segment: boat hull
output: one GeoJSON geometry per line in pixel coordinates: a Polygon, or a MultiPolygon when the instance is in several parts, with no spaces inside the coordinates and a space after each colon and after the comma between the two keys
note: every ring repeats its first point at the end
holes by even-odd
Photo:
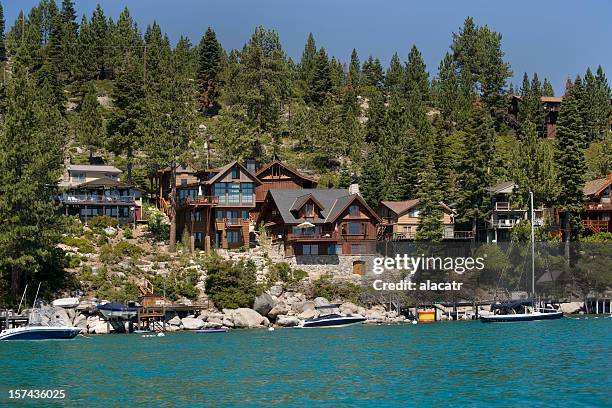
{"type": "Polygon", "coordinates": [[[303,323],[300,327],[305,328],[313,328],[336,327],[344,327],[362,323],[367,319],[364,317],[358,317],[346,317],[326,319],[321,320],[305,321],[303,323]]]}
{"type": "Polygon", "coordinates": [[[108,310],[99,310],[102,315],[107,319],[116,320],[130,320],[137,316],[137,311],[128,311],[108,310]]]}
{"type": "Polygon", "coordinates": [[[511,322],[528,321],[551,320],[555,320],[560,319],[564,316],[562,312],[554,312],[550,313],[531,313],[525,314],[503,315],[498,315],[480,316],[481,322],[486,323],[492,323],[511,322]]]}
{"type": "Polygon", "coordinates": [[[6,330],[0,333],[0,341],[21,340],[68,340],[74,338],[81,333],[81,328],[65,327],[37,327],[35,328],[29,327],[19,328],[6,330]]]}

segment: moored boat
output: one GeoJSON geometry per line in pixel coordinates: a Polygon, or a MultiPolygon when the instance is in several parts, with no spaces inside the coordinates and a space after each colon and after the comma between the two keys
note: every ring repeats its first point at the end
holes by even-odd
{"type": "Polygon", "coordinates": [[[526,321],[549,320],[555,320],[563,317],[563,312],[550,308],[545,308],[533,307],[531,301],[513,301],[515,302],[501,303],[491,305],[491,310],[493,313],[489,315],[481,315],[479,319],[483,322],[511,322],[526,321]],[[519,307],[524,309],[522,313],[516,311],[519,307]]]}
{"type": "MultiPolygon", "coordinates": [[[[303,320],[300,323],[297,327],[302,328],[311,328],[334,327],[342,327],[362,323],[368,319],[360,314],[351,314],[343,315],[336,313],[330,313],[303,320]]],[[[327,309],[335,309],[340,306],[332,304],[332,305],[317,307],[318,310],[327,309]]]]}
{"type": "Polygon", "coordinates": [[[128,306],[118,303],[106,303],[104,304],[98,304],[97,308],[104,317],[108,319],[129,320],[137,316],[138,311],[138,307],[128,306]]]}
{"type": "Polygon", "coordinates": [[[79,335],[82,329],[77,327],[59,326],[47,326],[30,325],[22,327],[7,329],[0,333],[0,341],[15,340],[65,340],[72,339],[79,335]]]}

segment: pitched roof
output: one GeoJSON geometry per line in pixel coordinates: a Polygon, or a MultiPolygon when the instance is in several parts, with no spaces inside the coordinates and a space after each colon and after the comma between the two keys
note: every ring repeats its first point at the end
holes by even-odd
{"type": "Polygon", "coordinates": [[[290,172],[303,179],[316,183],[316,180],[310,177],[303,174],[296,169],[278,160],[275,160],[271,162],[260,168],[254,175],[258,176],[262,173],[267,170],[274,165],[277,164],[284,168],[290,172]]]}
{"type": "Polygon", "coordinates": [[[296,198],[290,209],[290,211],[297,211],[303,207],[309,200],[312,200],[319,208],[320,209],[324,209],[324,206],[317,200],[315,196],[310,193],[309,193],[296,198]]]}
{"type": "Polygon", "coordinates": [[[494,193],[498,193],[508,189],[513,189],[516,187],[516,183],[512,181],[505,181],[496,184],[492,186],[486,188],[487,191],[494,193]]]}
{"type": "Polygon", "coordinates": [[[328,217],[329,213],[337,199],[349,195],[348,190],[344,189],[271,189],[268,193],[275,203],[284,222],[288,224],[299,224],[305,220],[297,217],[290,211],[296,199],[306,195],[310,195],[318,201],[323,207],[321,211],[322,219],[308,220],[316,224],[323,224],[328,217]]]}
{"type": "MultiPolygon", "coordinates": [[[[214,169],[215,175],[205,182],[208,184],[212,184],[222,177],[235,165],[239,166],[256,184],[262,184],[257,177],[247,170],[243,165],[235,160],[217,169],[214,169]]],[[[200,173],[202,172],[197,172],[200,173]]]]}
{"type": "Polygon", "coordinates": [[[396,201],[382,201],[381,204],[385,206],[391,210],[398,215],[403,213],[414,207],[419,203],[419,199],[410,199],[412,200],[396,201]]]}
{"type": "MultiPolygon", "coordinates": [[[[398,201],[382,201],[381,204],[385,206],[391,210],[397,215],[401,215],[403,214],[412,208],[416,207],[419,203],[419,199],[410,199],[412,200],[398,201]]],[[[453,211],[449,206],[444,203],[440,203],[440,206],[447,211],[452,213],[453,211]]]]}
{"type": "Polygon", "coordinates": [[[593,180],[586,182],[582,192],[587,196],[596,195],[600,193],[609,185],[612,184],[612,172],[607,177],[593,180]]]}
{"type": "Polygon", "coordinates": [[[117,168],[113,166],[103,165],[68,165],[67,168],[70,171],[91,171],[96,172],[117,173],[122,173],[122,171],[117,168]]]}

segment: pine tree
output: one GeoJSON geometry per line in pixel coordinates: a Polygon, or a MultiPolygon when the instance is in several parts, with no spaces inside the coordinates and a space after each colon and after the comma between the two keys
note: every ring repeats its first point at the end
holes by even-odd
{"type": "Polygon", "coordinates": [[[355,89],[359,89],[361,82],[361,66],[359,58],[356,49],[353,48],[351,55],[349,69],[349,75],[351,76],[353,85],[355,89]]]}
{"type": "Polygon", "coordinates": [[[105,131],[103,119],[97,97],[97,92],[94,84],[91,80],[85,87],[83,100],[77,115],[76,126],[76,133],[77,139],[81,145],[86,147],[90,152],[90,158],[96,149],[102,148],[104,144],[105,131]]]}
{"type": "Polygon", "coordinates": [[[0,62],[6,61],[7,57],[6,43],[5,28],[5,20],[2,3],[0,3],[0,62]]]}
{"type": "Polygon", "coordinates": [[[362,82],[360,79],[360,84],[366,86],[377,89],[382,89],[384,82],[384,77],[382,65],[379,59],[375,59],[371,56],[364,62],[362,69],[362,82]]]}
{"type": "Polygon", "coordinates": [[[474,110],[473,128],[467,132],[465,139],[465,152],[460,164],[461,173],[459,179],[458,220],[462,222],[470,222],[474,239],[477,239],[477,229],[479,222],[487,217],[488,213],[489,195],[487,189],[492,183],[491,170],[491,164],[493,160],[496,137],[491,117],[486,109],[481,106],[474,110]]]}
{"type": "Polygon", "coordinates": [[[439,109],[444,122],[445,129],[450,132],[463,125],[469,120],[471,109],[473,102],[473,93],[471,87],[471,82],[462,78],[457,75],[457,65],[450,54],[446,53],[444,58],[439,65],[438,74],[432,86],[435,97],[435,105],[439,109]]]}
{"type": "Polygon", "coordinates": [[[316,55],[312,69],[312,73],[308,83],[307,91],[305,100],[306,102],[315,106],[320,106],[324,103],[327,96],[332,90],[332,85],[330,69],[330,64],[326,52],[324,48],[320,48],[316,55]]]}
{"type": "Polygon", "coordinates": [[[544,80],[542,91],[542,95],[548,97],[554,97],[554,90],[551,84],[546,77],[544,80]]]}
{"type": "Polygon", "coordinates": [[[421,100],[425,106],[428,106],[430,102],[430,91],[429,76],[426,70],[426,66],[420,52],[414,44],[408,56],[408,59],[406,65],[406,76],[405,89],[407,94],[418,92],[421,100]]]}
{"type": "Polygon", "coordinates": [[[217,114],[220,108],[218,97],[219,89],[220,85],[219,81],[220,77],[223,50],[219,42],[217,41],[215,32],[209,27],[200,42],[199,47],[198,81],[199,87],[199,100],[202,112],[206,116],[211,116],[217,114]]]}
{"type": "Polygon", "coordinates": [[[612,114],[612,105],[609,103],[612,97],[612,93],[606,77],[601,66],[598,67],[594,80],[594,86],[592,91],[592,95],[588,98],[590,103],[590,118],[592,122],[592,126],[591,131],[594,139],[600,139],[604,137],[608,129],[610,117],[612,114]]]}
{"type": "Polygon", "coordinates": [[[299,65],[299,79],[303,88],[302,91],[305,95],[309,92],[309,87],[315,80],[315,71],[317,56],[317,52],[316,43],[313,34],[309,33],[299,65]]]}
{"type": "Polygon", "coordinates": [[[559,171],[559,183],[561,190],[558,203],[564,214],[564,226],[566,243],[576,238],[581,230],[579,215],[583,209],[583,190],[585,167],[584,149],[586,138],[583,121],[580,114],[580,98],[582,91],[581,81],[577,78],[576,83],[571,87],[562,104],[559,113],[556,132],[557,146],[556,158],[559,171]]]}
{"type": "Polygon", "coordinates": [[[125,153],[127,158],[127,180],[131,182],[134,155],[134,151],[141,145],[145,130],[143,125],[146,115],[146,97],[141,67],[136,58],[127,53],[124,65],[119,72],[113,87],[113,95],[115,108],[109,121],[107,130],[108,130],[107,148],[118,154],[125,153]]]}
{"type": "Polygon", "coordinates": [[[400,59],[397,53],[394,53],[390,61],[390,66],[386,73],[385,78],[385,84],[384,84],[386,93],[388,94],[401,91],[406,80],[404,68],[402,67],[400,59]]]}
{"type": "Polygon", "coordinates": [[[434,163],[434,145],[431,143],[420,146],[423,150],[424,164],[419,175],[419,183],[417,197],[419,200],[419,219],[415,239],[418,241],[440,242],[444,238],[443,213],[441,208],[442,196],[436,169],[434,163]]]}
{"type": "MultiPolygon", "coordinates": [[[[4,127],[0,133],[0,142],[4,148],[0,150],[0,217],[3,221],[0,225],[0,271],[3,279],[10,282],[10,291],[13,300],[18,297],[26,283],[34,281],[44,281],[61,282],[61,265],[63,254],[57,247],[63,231],[62,224],[54,202],[57,191],[54,187],[61,172],[62,156],[61,152],[65,129],[58,107],[49,102],[55,98],[49,97],[49,87],[37,88],[27,77],[24,67],[18,65],[13,67],[13,75],[8,86],[8,104],[4,127]]],[[[10,298],[3,293],[3,298],[10,298]]]]}

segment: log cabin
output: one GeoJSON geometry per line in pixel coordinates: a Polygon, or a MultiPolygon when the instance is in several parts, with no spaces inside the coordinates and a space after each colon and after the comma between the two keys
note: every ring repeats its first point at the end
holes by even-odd
{"type": "Polygon", "coordinates": [[[611,201],[612,191],[612,172],[605,177],[592,180],[587,182],[583,188],[583,192],[587,199],[584,212],[582,216],[582,222],[586,233],[594,234],[604,232],[612,232],[612,205],[611,201]]]}
{"type": "Polygon", "coordinates": [[[351,194],[345,189],[269,189],[258,220],[265,227],[268,235],[274,243],[281,243],[284,247],[285,257],[322,256],[363,255],[376,253],[376,236],[380,218],[358,194],[351,194]]]}

